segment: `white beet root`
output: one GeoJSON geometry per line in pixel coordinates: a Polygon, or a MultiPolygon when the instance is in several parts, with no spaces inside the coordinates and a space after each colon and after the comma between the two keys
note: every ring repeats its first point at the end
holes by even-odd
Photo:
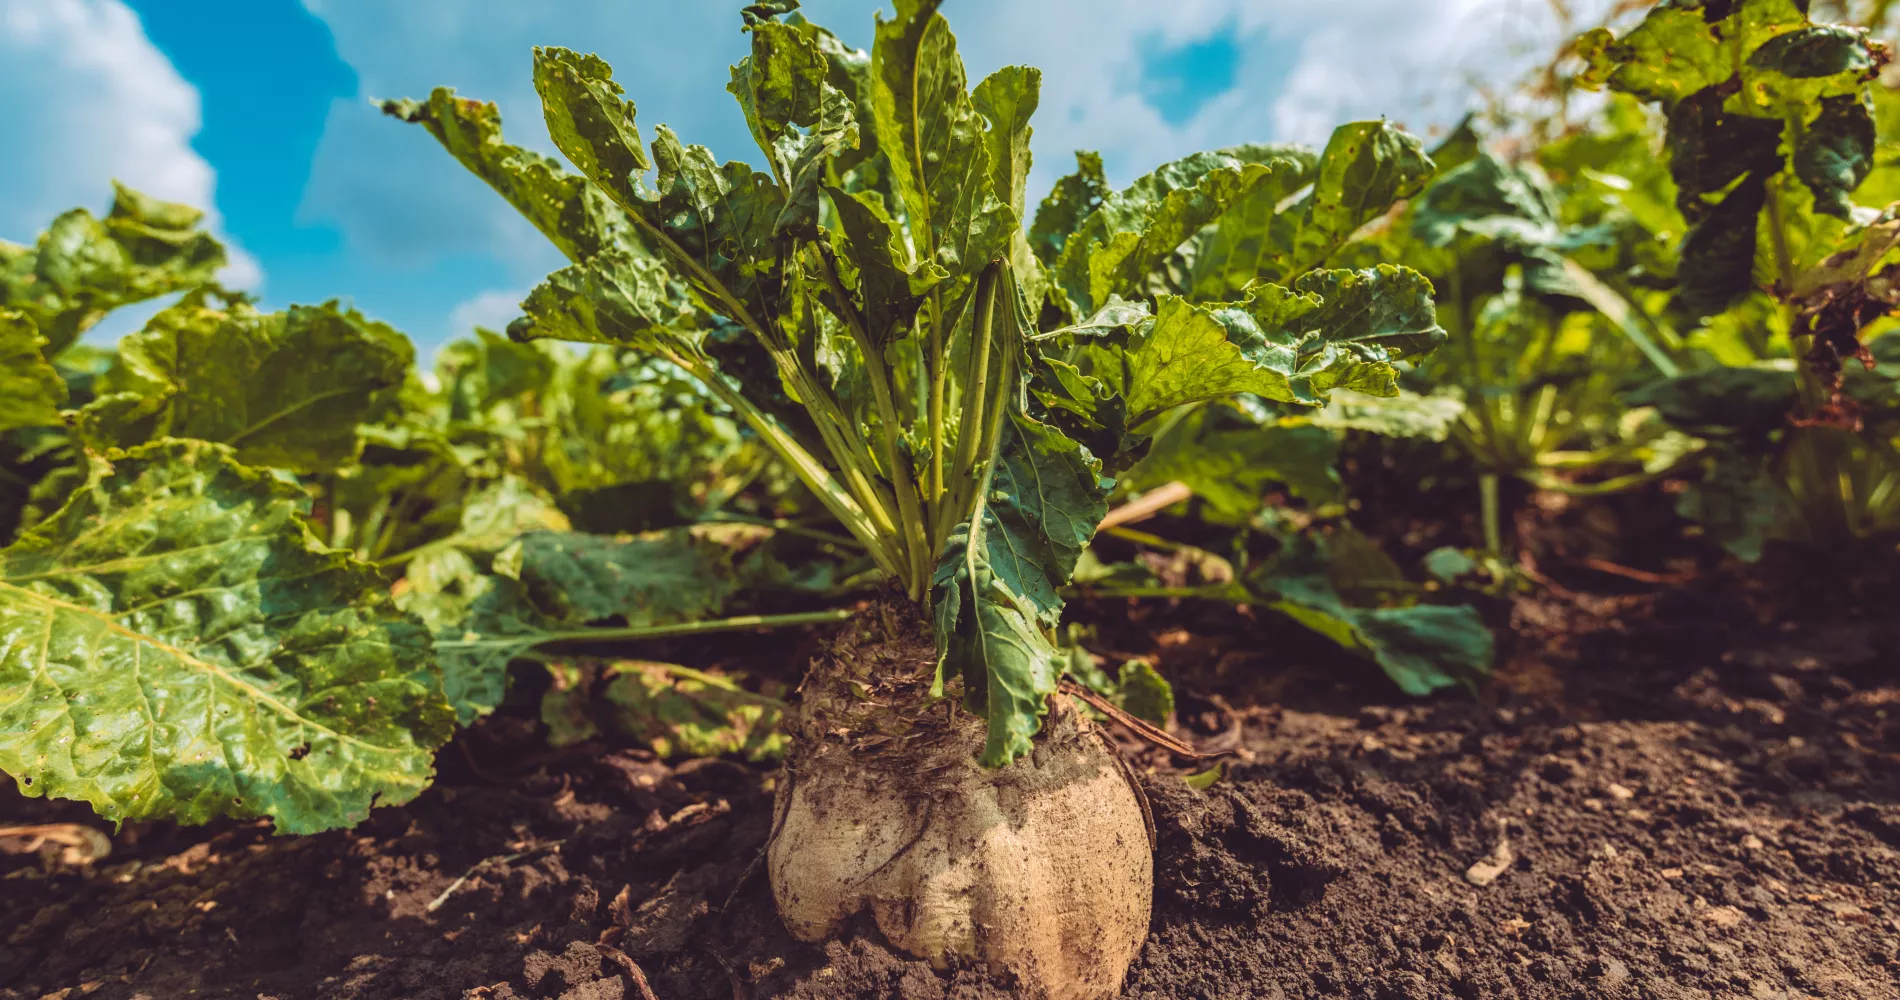
{"type": "Polygon", "coordinates": [[[1057,696],[1033,755],[1001,769],[984,769],[976,760],[985,735],[982,721],[966,713],[925,749],[879,758],[833,744],[795,755],[780,791],[779,815],[767,855],[770,880],[780,913],[793,936],[815,943],[838,934],[853,916],[867,911],[890,944],[941,968],[955,958],[1015,977],[1027,997],[1048,1000],[1096,1000],[1115,996],[1148,931],[1153,884],[1153,854],[1145,807],[1125,770],[1094,725],[1057,696]]]}

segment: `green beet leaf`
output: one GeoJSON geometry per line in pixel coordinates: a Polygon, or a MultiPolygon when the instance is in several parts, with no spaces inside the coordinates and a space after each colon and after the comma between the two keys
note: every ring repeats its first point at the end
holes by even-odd
{"type": "MultiPolygon", "coordinates": [[[[786,205],[773,225],[776,233],[815,237],[826,167],[840,152],[858,147],[860,129],[852,99],[830,82],[832,63],[810,25],[790,25],[771,20],[756,20],[745,27],[752,40],[752,53],[733,68],[729,91],[738,99],[756,143],[765,154],[780,187],[787,192],[786,205]]],[[[637,147],[637,133],[630,137],[637,147]]]]}
{"type": "Polygon", "coordinates": [[[1375,396],[1350,390],[1335,391],[1326,407],[1313,413],[1308,419],[1316,426],[1332,430],[1356,430],[1394,438],[1418,438],[1433,441],[1445,441],[1465,411],[1465,404],[1454,398],[1438,395],[1424,395],[1405,390],[1392,397],[1375,396]]]}
{"type": "Polygon", "coordinates": [[[1201,516],[1210,520],[1241,525],[1258,512],[1273,485],[1281,484],[1294,496],[1316,504],[1341,502],[1340,478],[1334,468],[1341,454],[1338,439],[1328,430],[1296,419],[1282,423],[1259,408],[1216,402],[1192,411],[1158,435],[1146,456],[1117,485],[1138,493],[1172,482],[1185,483],[1206,506],[1201,516]]]}
{"type": "Polygon", "coordinates": [[[45,354],[49,358],[64,350],[113,309],[196,286],[211,279],[226,262],[225,250],[214,238],[198,229],[204,213],[187,205],[159,201],[115,183],[115,200],[104,219],[77,208],[58,217],[32,248],[0,241],[0,306],[26,313],[46,340],[45,354]]]}
{"type": "Polygon", "coordinates": [[[1346,650],[1373,660],[1406,693],[1416,695],[1471,681],[1491,670],[1495,639],[1474,608],[1464,605],[1379,605],[1383,583],[1404,584],[1404,575],[1370,540],[1346,528],[1329,536],[1299,535],[1284,537],[1285,550],[1249,577],[1247,586],[1268,606],[1333,641],[1346,650]]]}
{"type": "Polygon", "coordinates": [[[461,723],[466,725],[494,710],[505,694],[507,662],[519,652],[496,645],[452,645],[468,642],[469,622],[481,616],[490,621],[489,628],[497,630],[514,624],[508,613],[514,594],[497,594],[511,583],[494,575],[493,564],[497,556],[526,532],[542,530],[565,531],[570,523],[549,498],[522,479],[509,475],[473,494],[462,507],[459,531],[414,550],[407,558],[405,577],[395,590],[399,608],[418,617],[436,635],[444,687],[461,723]]]}
{"type": "Polygon", "coordinates": [[[1111,295],[1127,297],[1152,290],[1150,275],[1167,262],[1182,244],[1233,206],[1259,190],[1278,193],[1275,202],[1296,190],[1305,179],[1300,163],[1284,147],[1246,146],[1194,154],[1162,166],[1123,190],[1107,195],[1063,240],[1063,251],[1054,265],[1056,279],[1078,316],[1089,315],[1107,304],[1111,295]]]}
{"type": "Polygon", "coordinates": [[[622,210],[603,191],[580,176],[567,173],[552,159],[503,141],[499,111],[494,104],[456,97],[450,88],[437,88],[426,102],[407,99],[381,102],[380,108],[390,116],[425,127],[464,166],[498,192],[571,260],[584,260],[607,248],[625,247],[632,238],[631,225],[622,210]]]}
{"type": "Polygon", "coordinates": [[[1107,510],[1108,487],[1089,453],[1054,429],[1024,416],[1012,421],[990,482],[978,494],[974,511],[951,535],[932,577],[941,683],[947,669],[962,669],[967,699],[990,720],[983,761],[997,767],[1028,753],[1067,659],[1049,639],[1062,610],[1058,590],[1069,582],[1078,558],[1107,510]]]}
{"type": "MultiPolygon", "coordinates": [[[[1660,104],[1668,117],[1667,143],[1681,211],[1693,226],[1683,240],[1678,275],[1682,308],[1695,317],[1721,312],[1752,290],[1758,218],[1772,198],[1783,215],[1797,215],[1782,192],[1770,190],[1785,166],[1810,190],[1812,211],[1851,220],[1855,213],[1850,195],[1873,171],[1877,133],[1865,89],[1889,56],[1859,28],[1811,23],[1806,4],[1787,0],[1739,0],[1728,4],[1661,4],[1621,39],[1601,28],[1580,40],[1579,50],[1589,64],[1583,80],[1660,104]]],[[[1777,224],[1785,241],[1788,227],[1803,220],[1783,218],[1777,224]]]]}
{"type": "Polygon", "coordinates": [[[1070,238],[1112,193],[1105,176],[1100,153],[1079,150],[1076,154],[1078,170],[1060,179],[1040,204],[1028,237],[1030,245],[1040,262],[1047,267],[1055,267],[1070,238]]]}
{"type": "Polygon", "coordinates": [[[59,409],[68,394],[66,383],[44,354],[46,342],[31,319],[23,313],[0,309],[0,432],[23,427],[59,426],[62,422],[59,409]]]}
{"type": "Polygon", "coordinates": [[[334,302],[318,307],[294,306],[284,313],[261,314],[240,298],[214,303],[212,293],[199,290],[158,315],[142,331],[123,340],[117,362],[100,381],[101,397],[80,412],[81,433],[94,448],[123,447],[159,437],[185,437],[230,444],[244,463],[308,473],[326,471],[353,459],[360,448],[357,425],[374,419],[404,381],[414,350],[403,335],[334,302]]]}
{"type": "Polygon", "coordinates": [[[1277,281],[1288,279],[1323,265],[1361,227],[1387,212],[1394,203],[1418,193],[1435,173],[1434,165],[1417,138],[1382,121],[1349,124],[1336,129],[1319,161],[1313,190],[1308,197],[1292,246],[1278,261],[1277,281]]]}
{"type": "Polygon", "coordinates": [[[1543,178],[1529,169],[1509,165],[1487,152],[1479,152],[1465,163],[1442,174],[1417,201],[1412,223],[1415,234],[1430,247],[1446,247],[1465,235],[1530,248],[1553,247],[1563,239],[1553,209],[1554,198],[1543,178]]]}
{"type": "Polygon", "coordinates": [[[1873,171],[1876,143],[1876,124],[1867,104],[1854,94],[1824,98],[1820,111],[1802,132],[1791,157],[1791,163],[1796,176],[1809,188],[1815,198],[1815,211],[1849,219],[1853,213],[1851,195],[1873,171]]]}
{"type": "Polygon", "coordinates": [[[715,618],[732,600],[737,584],[733,549],[685,528],[622,539],[575,533],[537,531],[521,536],[518,551],[509,555],[513,574],[545,616],[561,624],[585,624],[618,618],[634,628],[715,618]]]}
{"type": "MultiPolygon", "coordinates": [[[[892,186],[907,222],[913,261],[934,263],[953,275],[974,275],[1003,252],[1017,223],[1008,191],[999,196],[995,180],[998,173],[1017,184],[1015,163],[994,167],[983,114],[968,89],[965,71],[947,20],[936,11],[942,0],[895,0],[896,17],[887,22],[880,16],[872,52],[870,111],[879,146],[888,159],[892,186]]],[[[1023,104],[1023,119],[1035,106],[1035,88],[1040,77],[1032,75],[1015,83],[1012,104],[1023,104]]],[[[997,85],[986,98],[993,110],[1002,103],[997,85]]],[[[1012,148],[1019,140],[1007,136],[997,141],[1002,148],[1012,148]]]]}
{"type": "Polygon", "coordinates": [[[313,540],[304,518],[301,491],[235,462],[230,448],[200,442],[164,440],[95,462],[90,480],[65,507],[0,552],[0,769],[14,776],[27,794],[85,800],[109,820],[165,818],[195,824],[221,817],[271,817],[280,833],[306,833],[355,824],[376,804],[400,804],[420,793],[432,776],[432,751],[447,739],[452,721],[424,628],[394,613],[375,570],[313,540]]]}
{"type": "Polygon", "coordinates": [[[691,320],[670,285],[667,269],[651,257],[614,249],[552,274],[521,303],[525,315],[510,326],[509,335],[518,340],[541,338],[625,346],[664,356],[682,356],[693,352],[682,340],[683,330],[691,329],[691,320]]]}
{"type": "Polygon", "coordinates": [[[641,147],[633,102],[625,100],[605,61],[557,47],[535,51],[535,81],[555,144],[584,175],[612,197],[639,230],[639,242],[666,257],[714,309],[751,326],[776,303],[784,273],[773,240],[788,200],[774,179],[736,161],[719,166],[705,147],[684,145],[670,129],[660,125],[649,156],[641,147]],[[643,180],[650,166],[657,169],[651,187],[643,180]]]}

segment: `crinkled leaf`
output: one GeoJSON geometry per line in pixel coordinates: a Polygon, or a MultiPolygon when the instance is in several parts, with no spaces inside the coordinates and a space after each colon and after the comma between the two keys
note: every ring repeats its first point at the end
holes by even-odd
{"type": "Polygon", "coordinates": [[[95,464],[92,479],[63,509],[0,552],[0,769],[14,775],[26,793],[84,800],[112,820],[167,818],[194,824],[221,817],[271,817],[281,833],[308,833],[357,823],[374,804],[400,804],[419,794],[432,776],[432,751],[449,737],[451,719],[424,629],[393,613],[374,569],[315,542],[304,519],[302,491],[235,463],[228,448],[197,442],[165,440],[95,464]]]}
{"type": "Polygon", "coordinates": [[[458,625],[491,586],[489,566],[496,555],[526,533],[536,531],[567,531],[570,522],[549,498],[520,477],[507,476],[475,492],[462,506],[458,531],[420,548],[407,563],[405,579],[397,589],[397,602],[403,610],[416,616],[440,634],[458,625]]]}
{"type": "Polygon", "coordinates": [[[1040,205],[1028,237],[1032,249],[1045,267],[1054,267],[1070,237],[1113,191],[1107,183],[1100,154],[1092,151],[1078,151],[1076,155],[1078,166],[1077,171],[1058,180],[1040,205]]]}
{"type": "Polygon", "coordinates": [[[934,262],[911,264],[901,228],[874,198],[833,188],[829,191],[838,219],[838,228],[846,242],[844,257],[856,265],[859,305],[864,322],[874,343],[887,344],[907,332],[923,299],[930,289],[950,275],[934,262]]]}
{"type": "Polygon", "coordinates": [[[1347,615],[1358,648],[1372,656],[1386,674],[1407,694],[1417,695],[1471,681],[1490,672],[1495,652],[1495,637],[1472,606],[1420,605],[1411,607],[1356,610],[1347,615]]]}
{"type": "Polygon", "coordinates": [[[504,481],[469,506],[461,533],[412,562],[402,601],[433,627],[452,699],[465,722],[493,710],[505,692],[508,663],[535,647],[590,624],[616,618],[633,627],[668,625],[717,617],[740,587],[734,548],[702,532],[678,529],[620,538],[567,531],[566,519],[516,481],[504,481]]]}
{"type": "MultiPolygon", "coordinates": [[[[1068,359],[1046,357],[1035,388],[1040,401],[1069,415],[1058,418],[1066,425],[1140,436],[1148,422],[1177,406],[1246,392],[1282,402],[1320,403],[1331,389],[1346,388],[1383,396],[1397,393],[1395,360],[1423,355],[1446,336],[1436,323],[1429,282],[1409,269],[1383,265],[1360,271],[1321,271],[1304,274],[1292,288],[1257,284],[1246,301],[1203,307],[1174,296],[1161,296],[1155,316],[1119,303],[1075,330],[1077,344],[1068,359]]],[[[1091,448],[1101,455],[1138,454],[1131,442],[1091,442],[1091,448]]]]}
{"type": "Polygon", "coordinates": [[[1484,152],[1484,139],[1474,125],[1476,114],[1468,113],[1438,144],[1427,152],[1435,166],[1435,177],[1442,177],[1451,170],[1463,165],[1484,152]]]}
{"type": "Polygon", "coordinates": [[[1342,648],[1372,660],[1407,694],[1418,695],[1472,680],[1491,671],[1495,639],[1474,608],[1462,605],[1362,606],[1362,599],[1343,596],[1341,586],[1373,583],[1386,578],[1403,582],[1395,566],[1364,537],[1346,530],[1329,539],[1304,536],[1288,538],[1286,551],[1249,581],[1249,587],[1269,607],[1339,644],[1342,648]]]}
{"type": "MultiPolygon", "coordinates": [[[[1135,296],[1157,290],[1153,276],[1183,244],[1238,203],[1252,201],[1258,190],[1281,196],[1298,186],[1299,168],[1292,160],[1278,160],[1267,165],[1251,164],[1213,169],[1197,178],[1193,186],[1169,191],[1154,205],[1138,231],[1112,232],[1105,244],[1092,246],[1088,259],[1088,305],[1107,302],[1110,295],[1135,296]]],[[[1228,267],[1242,267],[1244,258],[1228,257],[1228,267]]],[[[1230,251],[1233,247],[1221,246],[1214,249],[1215,253],[1230,251]]]]}
{"type": "Polygon", "coordinates": [[[1192,297],[1199,301],[1226,301],[1243,295],[1248,284],[1260,280],[1281,281],[1287,249],[1297,236],[1301,215],[1296,206],[1288,206],[1287,201],[1312,182],[1318,162],[1317,154],[1303,146],[1272,146],[1273,175],[1267,183],[1258,184],[1224,211],[1215,223],[1197,237],[1192,247],[1193,260],[1189,280],[1192,297]]]}
{"type": "Polygon", "coordinates": [[[551,682],[540,701],[539,716],[547,731],[547,742],[557,748],[576,745],[598,736],[601,730],[592,710],[592,690],[593,672],[580,662],[552,660],[545,664],[551,682]]]}
{"type": "Polygon", "coordinates": [[[932,578],[941,678],[961,673],[968,697],[987,715],[989,730],[982,761],[998,767],[1027,754],[1067,659],[1049,639],[1062,610],[1058,589],[1068,583],[1078,558],[1107,510],[1107,490],[1097,464],[1084,450],[1052,428],[1020,415],[1012,419],[987,492],[979,494],[973,514],[950,535],[932,578]]]}
{"type": "Polygon", "coordinates": [[[58,408],[67,400],[67,385],[43,353],[46,342],[31,319],[18,312],[0,309],[0,432],[22,427],[59,426],[62,421],[58,408]]]}
{"type": "Polygon", "coordinates": [[[624,207],[640,177],[651,167],[638,132],[634,102],[623,99],[624,90],[612,79],[612,68],[597,55],[576,53],[566,49],[537,47],[534,51],[534,83],[542,101],[548,129],[555,144],[583,175],[615,194],[624,207]]]}
{"type": "Polygon", "coordinates": [[[497,553],[530,531],[565,531],[568,527],[566,516],[539,490],[521,478],[510,475],[483,489],[468,500],[463,509],[459,529],[449,543],[465,551],[488,555],[497,553]]]}
{"type": "Polygon", "coordinates": [[[1813,193],[1816,211],[1848,219],[1852,216],[1853,204],[1849,196],[1870,174],[1873,168],[1876,142],[1875,121],[1865,103],[1857,96],[1844,95],[1824,99],[1816,117],[1802,132],[1792,154],[1791,161],[1795,174],[1813,193]]]}
{"type": "Polygon", "coordinates": [[[1770,38],[1749,54],[1748,63],[1752,68],[1768,70],[1796,79],[1816,79],[1844,74],[1858,75],[1877,70],[1880,64],[1874,52],[1869,48],[1865,30],[1843,25],[1807,25],[1770,38]]]}
{"type": "Polygon", "coordinates": [[[435,372],[448,405],[450,421],[476,421],[500,404],[532,394],[548,394],[560,367],[558,358],[539,345],[515,342],[478,327],[473,339],[450,342],[437,352],[435,372]]]}
{"type": "Polygon", "coordinates": [[[208,282],[227,261],[223,246],[198,228],[204,213],[190,206],[160,201],[115,183],[115,198],[111,210],[103,220],[80,208],[59,216],[31,248],[0,241],[0,307],[24,312],[47,341],[46,357],[56,356],[113,309],[208,282]]]}
{"type": "Polygon", "coordinates": [[[1184,482],[1207,507],[1202,516],[1227,523],[1243,523],[1260,509],[1272,484],[1283,484],[1292,494],[1315,504],[1341,501],[1340,481],[1334,467],[1339,457],[1338,439],[1329,430],[1300,423],[1282,424],[1235,406],[1213,402],[1174,423],[1157,438],[1146,456],[1119,485],[1140,492],[1171,482],[1184,482]]]}
{"type": "Polygon", "coordinates": [[[1798,383],[1795,374],[1787,368],[1771,364],[1743,366],[1722,366],[1709,368],[1654,382],[1629,394],[1625,399],[1630,406],[1655,408],[1665,423],[1700,437],[1737,439],[1759,443],[1788,424],[1789,416],[1798,406],[1798,383]]]}
{"type": "Polygon", "coordinates": [[[665,356],[683,350],[683,330],[690,328],[692,316],[669,290],[669,272],[663,264],[651,257],[612,250],[552,274],[522,302],[524,316],[510,325],[509,336],[515,340],[548,339],[619,345],[665,356]]]}
{"type": "Polygon", "coordinates": [[[1175,699],[1171,685],[1158,673],[1150,662],[1144,659],[1131,659],[1121,666],[1117,680],[1118,706],[1133,715],[1158,726],[1165,725],[1174,711],[1175,699]]]}
{"type": "Polygon", "coordinates": [[[994,194],[1018,220],[1026,218],[1026,187],[1031,165],[1030,141],[1033,131],[1029,123],[1039,104],[1041,71],[1028,66],[1007,66],[997,70],[978,84],[972,95],[973,105],[988,123],[986,141],[994,194]]]}
{"type": "Polygon", "coordinates": [[[632,102],[625,100],[605,61],[560,48],[540,48],[535,51],[535,81],[555,144],[586,177],[610,195],[642,231],[642,241],[667,257],[716,312],[767,315],[766,307],[777,300],[783,267],[772,240],[785,206],[784,194],[772,178],[736,161],[720,167],[706,148],[682,144],[672,130],[660,125],[649,156],[640,147],[632,102]],[[641,179],[650,164],[658,169],[650,191],[641,179]]]}
{"type": "Polygon", "coordinates": [[[630,626],[658,625],[716,617],[732,598],[737,586],[733,549],[684,528],[621,539],[580,533],[537,531],[520,537],[512,575],[521,582],[536,605],[550,620],[568,624],[586,624],[620,617],[630,626]]]}
{"type": "Polygon", "coordinates": [[[975,275],[1002,253],[1017,222],[1007,201],[997,196],[984,119],[967,89],[965,71],[948,23],[937,10],[941,0],[895,0],[895,18],[886,22],[880,14],[872,54],[872,88],[869,101],[878,144],[890,163],[892,184],[901,205],[916,262],[935,262],[953,275],[975,275]]]}
{"type": "Polygon", "coordinates": [[[775,232],[809,238],[817,235],[819,197],[828,162],[840,151],[858,146],[859,126],[851,97],[828,82],[832,67],[829,57],[820,49],[818,36],[801,25],[747,19],[752,48],[748,57],[733,67],[729,90],[738,99],[756,143],[765,155],[786,194],[786,204],[774,226],[775,232]]]}
{"type": "Polygon", "coordinates": [[[494,104],[456,97],[452,89],[436,88],[425,103],[409,99],[385,101],[379,106],[387,115],[426,127],[455,159],[497,191],[572,261],[582,261],[608,248],[636,246],[630,224],[622,210],[603,191],[580,176],[565,172],[554,159],[503,141],[499,111],[494,104]]]}
{"type": "Polygon", "coordinates": [[[1577,41],[1578,53],[1588,65],[1582,81],[1589,85],[1608,87],[1667,105],[1730,79],[1736,72],[1737,55],[1751,54],[1776,37],[1809,25],[1804,0],[1720,0],[1716,2],[1687,2],[1662,3],[1653,8],[1639,25],[1620,38],[1604,27],[1588,32],[1577,41]]]}
{"type": "Polygon", "coordinates": [[[1759,175],[1750,175],[1724,196],[1720,203],[1702,215],[1684,238],[1677,272],[1681,307],[1694,316],[1709,316],[1728,308],[1754,288],[1754,266],[1757,247],[1758,217],[1767,199],[1767,180],[1759,175]]]}
{"type": "Polygon", "coordinates": [[[1667,137],[1671,175],[1678,188],[1678,207],[1692,223],[1701,220],[1710,203],[1706,199],[1716,196],[1749,173],[1768,175],[1780,169],[1782,121],[1736,113],[1725,108],[1726,90],[1711,88],[1691,95],[1669,108],[1667,137]]]}
{"type": "Polygon", "coordinates": [[[799,0],[765,0],[746,5],[741,11],[743,21],[749,27],[762,23],[797,10],[801,5],[799,0]]]}
{"type": "MultiPolygon", "coordinates": [[[[1121,191],[1110,193],[1062,240],[1062,252],[1053,265],[1056,281],[1081,316],[1105,306],[1109,293],[1128,294],[1147,284],[1144,278],[1189,238],[1237,201],[1263,185],[1277,189],[1296,182],[1297,163],[1283,155],[1285,146],[1245,146],[1201,152],[1164,164],[1121,191]],[[1105,252],[1108,256],[1098,266],[1094,261],[1105,252]],[[1101,274],[1099,296],[1096,275],[1101,274]]],[[[1088,190],[1086,161],[1080,190],[1088,190]]]]}
{"type": "Polygon", "coordinates": [[[1412,230],[1429,246],[1446,247],[1465,234],[1484,240],[1501,240],[1523,247],[1544,247],[1556,244],[1562,236],[1553,210],[1555,199],[1545,179],[1529,168],[1509,165],[1488,153],[1482,151],[1463,164],[1442,174],[1417,201],[1412,230]]]}
{"type": "Polygon", "coordinates": [[[1419,192],[1434,174],[1434,165],[1417,138],[1384,122],[1355,122],[1336,129],[1320,158],[1312,192],[1305,203],[1304,214],[1289,253],[1279,261],[1278,280],[1285,280],[1320,266],[1362,226],[1385,213],[1396,202],[1419,192]]]}
{"type": "Polygon", "coordinates": [[[403,334],[333,302],[317,307],[295,306],[283,313],[261,314],[243,301],[214,303],[208,294],[193,294],[156,316],[142,331],[122,340],[117,363],[99,383],[105,394],[81,411],[81,432],[94,447],[124,447],[158,437],[192,438],[232,445],[243,462],[306,473],[326,471],[352,460],[360,447],[356,426],[372,418],[403,381],[414,351],[403,334]]]}
{"type": "Polygon", "coordinates": [[[407,564],[405,576],[396,591],[397,606],[421,619],[435,635],[444,688],[460,722],[465,725],[494,710],[505,694],[507,663],[534,644],[526,641],[514,645],[476,641],[493,637],[470,633],[475,628],[512,633],[531,631],[537,623],[524,619],[518,606],[518,583],[493,573],[493,559],[523,534],[536,530],[565,531],[569,522],[550,500],[520,478],[509,476],[479,491],[464,504],[458,532],[423,548],[407,564]]]}

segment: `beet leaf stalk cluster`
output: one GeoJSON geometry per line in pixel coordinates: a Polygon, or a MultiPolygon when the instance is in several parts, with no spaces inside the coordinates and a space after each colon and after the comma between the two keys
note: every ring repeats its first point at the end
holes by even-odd
{"type": "Polygon", "coordinates": [[[388,102],[387,112],[427,126],[456,157],[511,201],[574,262],[530,293],[510,336],[628,345],[689,371],[770,447],[912,601],[928,606],[939,637],[938,691],[961,677],[965,702],[990,720],[986,762],[999,765],[1026,753],[1062,667],[1053,639],[1062,588],[1105,511],[1113,474],[1134,461],[1170,410],[1236,392],[1314,405],[1334,386],[1393,393],[1396,362],[1440,341],[1426,281],[1405,269],[1324,270],[1330,252],[1429,177],[1430,163],[1413,139],[1378,122],[1344,128],[1323,157],[1295,147],[1243,147],[1177,160],[1120,193],[1109,190],[1096,163],[1060,183],[1029,228],[1025,193],[1040,72],[1006,66],[971,88],[937,3],[902,0],[867,56],[796,13],[794,2],[754,4],[743,12],[752,47],[729,82],[768,169],[716,159],[662,126],[644,143],[630,102],[600,58],[555,48],[536,50],[534,77],[553,141],[580,174],[502,140],[495,109],[439,90],[427,101],[388,102]]]}

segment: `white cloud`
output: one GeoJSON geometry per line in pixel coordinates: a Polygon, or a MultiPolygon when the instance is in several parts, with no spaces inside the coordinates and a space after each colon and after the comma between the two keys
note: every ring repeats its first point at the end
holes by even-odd
{"type": "Polygon", "coordinates": [[[527,289],[511,290],[488,290],[460,303],[451,311],[448,327],[449,337],[470,337],[477,327],[499,333],[504,331],[510,322],[521,315],[520,304],[528,295],[527,289]]]}
{"type": "MultiPolygon", "coordinates": [[[[101,210],[110,198],[110,181],[116,179],[155,196],[205,208],[213,231],[219,226],[214,204],[215,172],[188,144],[200,127],[199,96],[146,36],[138,19],[120,0],[0,0],[0,128],[14,152],[0,160],[0,237],[30,243],[54,216],[77,205],[101,210]]],[[[232,261],[220,278],[239,287],[256,288],[264,278],[257,261],[224,236],[232,261]]]]}

